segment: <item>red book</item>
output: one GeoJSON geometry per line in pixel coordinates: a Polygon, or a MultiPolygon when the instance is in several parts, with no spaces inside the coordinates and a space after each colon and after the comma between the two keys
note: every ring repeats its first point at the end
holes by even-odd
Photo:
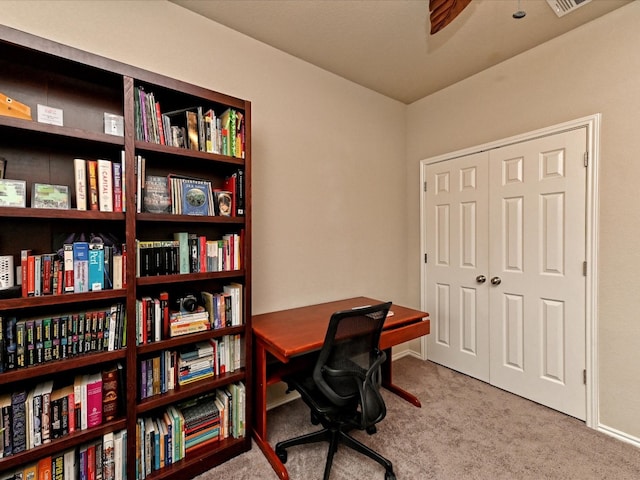
{"type": "Polygon", "coordinates": [[[52,282],[52,255],[47,254],[42,256],[42,293],[43,295],[52,293],[52,288],[51,290],[52,282]]]}
{"type": "Polygon", "coordinates": [[[237,189],[236,186],[237,178],[237,174],[235,173],[230,176],[225,178],[223,185],[223,190],[229,191],[231,194],[231,206],[230,215],[234,217],[237,216],[237,212],[236,193],[237,189]]]}
{"type": "Polygon", "coordinates": [[[102,401],[103,397],[102,392],[102,376],[100,372],[89,376],[86,387],[87,393],[87,428],[95,427],[102,424],[102,401]]]}
{"type": "MultiPolygon", "coordinates": [[[[27,274],[26,278],[27,288],[27,296],[35,296],[35,255],[29,255],[27,259],[27,268],[26,272],[27,274]]],[[[24,276],[23,279],[24,282],[24,276]]]]}
{"type": "Polygon", "coordinates": [[[37,464],[38,480],[52,480],[52,460],[50,456],[48,456],[39,460],[37,464]]]}
{"type": "Polygon", "coordinates": [[[198,236],[199,250],[199,272],[207,272],[207,249],[206,242],[207,240],[205,236],[198,236]]]}
{"type": "Polygon", "coordinates": [[[169,296],[168,292],[160,292],[159,297],[161,310],[162,320],[162,339],[166,339],[170,338],[170,324],[169,301],[169,296]]]}
{"type": "Polygon", "coordinates": [[[86,474],[87,472],[86,479],[89,480],[96,480],[95,473],[96,475],[96,461],[95,448],[95,444],[90,444],[92,445],[87,446],[86,457],[86,474]]]}

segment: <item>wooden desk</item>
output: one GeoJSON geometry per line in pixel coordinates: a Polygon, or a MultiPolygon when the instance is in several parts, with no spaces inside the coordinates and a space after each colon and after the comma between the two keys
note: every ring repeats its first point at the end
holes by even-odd
{"type": "MultiPolygon", "coordinates": [[[[267,386],[279,382],[284,374],[313,362],[313,356],[309,354],[321,349],[330,318],[334,312],[360,306],[384,303],[364,296],[349,299],[252,316],[252,326],[254,335],[255,361],[255,397],[253,429],[253,435],[256,442],[281,479],[288,480],[288,472],[267,440],[267,386]]],[[[387,359],[382,370],[384,387],[418,407],[422,406],[415,396],[392,383],[391,347],[427,334],[431,331],[428,313],[394,305],[390,308],[394,315],[387,317],[380,341],[380,348],[387,352],[387,359]]]]}

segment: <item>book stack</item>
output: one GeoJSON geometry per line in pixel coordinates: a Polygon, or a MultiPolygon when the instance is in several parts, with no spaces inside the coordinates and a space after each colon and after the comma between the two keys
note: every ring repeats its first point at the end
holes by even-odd
{"type": "Polygon", "coordinates": [[[198,447],[210,444],[218,441],[220,437],[220,414],[216,400],[215,392],[210,394],[200,397],[183,404],[178,407],[181,412],[184,419],[185,447],[185,452],[187,455],[193,450],[198,447]]]}
{"type": "Polygon", "coordinates": [[[173,337],[209,330],[211,327],[211,323],[208,312],[203,307],[199,306],[194,312],[170,312],[169,331],[169,336],[173,337]]]}
{"type": "Polygon", "coordinates": [[[238,382],[210,393],[176,405],[170,405],[156,417],[141,417],[137,419],[136,438],[136,470],[138,479],[144,479],[155,471],[179,461],[194,450],[214,443],[224,438],[240,438],[245,436],[245,415],[246,393],[244,383],[238,382]]]}
{"type": "Polygon", "coordinates": [[[208,341],[197,343],[178,353],[178,374],[177,381],[179,385],[183,385],[197,381],[205,378],[214,376],[214,360],[216,353],[213,342],[208,341]]]}

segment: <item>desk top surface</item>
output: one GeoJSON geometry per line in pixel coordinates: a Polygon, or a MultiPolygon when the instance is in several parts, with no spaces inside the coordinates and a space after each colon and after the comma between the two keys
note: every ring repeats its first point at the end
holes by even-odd
{"type": "MultiPolygon", "coordinates": [[[[331,315],[335,312],[361,306],[378,304],[385,302],[365,297],[353,298],[256,315],[252,317],[252,328],[257,339],[265,344],[269,350],[284,358],[288,358],[320,348],[323,342],[331,315]]],[[[384,329],[390,330],[421,321],[429,317],[428,313],[392,304],[391,309],[393,315],[387,317],[384,329]]]]}

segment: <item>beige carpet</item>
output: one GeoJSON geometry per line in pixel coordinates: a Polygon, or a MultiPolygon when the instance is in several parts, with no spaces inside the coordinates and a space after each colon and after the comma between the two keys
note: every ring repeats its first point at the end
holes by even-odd
{"type": "MultiPolygon", "coordinates": [[[[640,480],[640,449],[588,428],[582,422],[432,363],[406,357],[394,362],[394,382],[417,395],[424,407],[418,409],[385,390],[383,394],[388,408],[387,416],[378,426],[378,433],[372,436],[357,431],[356,436],[391,460],[398,480],[535,479],[587,480],[591,479],[640,480]]],[[[252,450],[200,476],[197,480],[274,480],[278,478],[254,442],[252,450]]],[[[309,423],[308,410],[300,399],[269,411],[268,423],[271,443],[317,429],[309,423]]],[[[378,464],[342,447],[335,456],[330,480],[384,480],[384,470],[378,464]]],[[[292,447],[288,452],[287,468],[292,480],[314,480],[322,478],[326,453],[326,444],[292,447]]]]}

